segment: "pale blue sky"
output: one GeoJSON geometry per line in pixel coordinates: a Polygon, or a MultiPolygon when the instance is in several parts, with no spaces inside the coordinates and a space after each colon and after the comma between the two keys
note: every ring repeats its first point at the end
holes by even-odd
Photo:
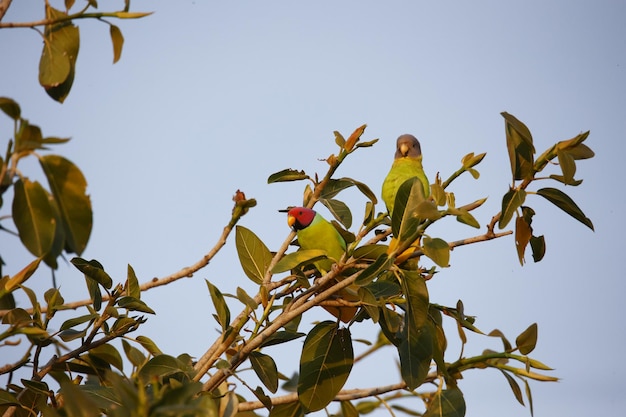
{"type": "MultiPolygon", "coordinates": [[[[426,173],[432,181],[438,171],[447,177],[467,152],[487,152],[478,181],[462,177],[453,188],[459,203],[489,196],[489,201],[475,215],[484,226],[497,211],[510,179],[501,111],[510,112],[529,125],[538,153],[554,143],[591,129],[588,143],[597,157],[579,163],[577,174],[585,183],[565,190],[594,222],[595,233],[535,196],[526,202],[537,211],[532,227],[548,241],[546,258],[537,264],[518,265],[512,237],[454,250],[449,267],[428,283],[432,301],[453,306],[460,297],[483,331],[499,328],[512,340],[533,321],[539,324],[539,344],[532,356],[554,367],[560,383],[532,383],[536,416],[614,415],[625,408],[622,357],[626,328],[620,314],[626,287],[618,253],[625,229],[622,211],[626,205],[619,174],[625,149],[626,111],[626,1],[582,1],[372,2],[208,2],[200,1],[132,1],[134,11],[155,11],[154,15],[138,21],[117,21],[126,39],[121,61],[113,66],[107,25],[93,21],[80,21],[81,45],[74,88],[63,106],[50,100],[36,82],[41,38],[28,29],[0,30],[0,95],[18,100],[25,118],[40,126],[45,134],[74,138],[56,151],[77,163],[87,177],[95,214],[93,234],[83,258],[97,258],[117,281],[123,280],[129,262],[143,281],[166,275],[197,261],[214,243],[229,217],[234,191],[240,189],[259,203],[240,223],[254,231],[272,250],[277,248],[289,231],[280,208],[300,203],[304,183],[266,185],[267,175],[287,167],[323,174],[326,164],[317,160],[335,152],[333,129],[348,135],[357,126],[368,123],[364,139],[381,138],[376,146],[355,154],[338,173],[368,183],[377,193],[390,165],[397,135],[411,132],[421,140],[426,173]]],[[[217,259],[194,277],[144,294],[145,301],[157,311],[142,331],[169,353],[199,356],[216,334],[205,278],[232,294],[238,285],[253,293],[254,287],[241,272],[232,238],[217,259]]],[[[467,416],[529,416],[529,410],[517,404],[503,377],[494,370],[468,372],[460,383],[468,405],[467,416]]],[[[366,368],[348,382],[350,389],[398,381],[394,355],[391,349],[365,361],[366,368]]],[[[10,235],[0,234],[5,273],[13,275],[32,259],[10,235]]],[[[80,272],[64,266],[57,273],[62,292],[67,301],[86,297],[80,272]]],[[[25,21],[43,17],[42,1],[14,2],[4,21],[25,21]]],[[[478,232],[449,220],[431,231],[449,241],[471,236],[478,232]]],[[[465,355],[501,347],[497,340],[471,336],[465,355]]],[[[356,220],[362,214],[364,200],[355,193],[345,193],[356,220]]],[[[449,326],[448,361],[459,355],[454,328],[449,326]]],[[[41,291],[51,283],[46,272],[28,282],[41,291]]],[[[9,119],[0,117],[1,146],[11,134],[9,119]]],[[[22,172],[37,178],[37,164],[23,163],[22,172]]],[[[353,326],[355,336],[369,336],[364,326],[353,326]]],[[[8,197],[0,215],[8,214],[8,197]]]]}

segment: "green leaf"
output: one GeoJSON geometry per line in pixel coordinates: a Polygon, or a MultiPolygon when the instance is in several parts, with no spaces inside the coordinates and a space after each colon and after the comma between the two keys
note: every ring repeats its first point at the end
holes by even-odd
{"type": "Polygon", "coordinates": [[[275,363],[272,357],[255,351],[256,352],[251,352],[249,358],[253,369],[260,380],[265,386],[269,390],[274,394],[278,388],[278,371],[275,363]]]}
{"type": "Polygon", "coordinates": [[[17,102],[7,97],[0,97],[0,110],[4,112],[8,116],[14,120],[19,120],[21,113],[21,109],[17,102]]]}
{"type": "Polygon", "coordinates": [[[378,301],[371,290],[363,285],[358,288],[358,294],[363,307],[374,323],[378,323],[380,315],[379,305],[378,301]]]}
{"type": "Polygon", "coordinates": [[[536,323],[533,323],[524,331],[516,338],[516,345],[520,352],[524,355],[531,353],[534,349],[536,345],[538,334],[538,327],[536,323]]]}
{"type": "Polygon", "coordinates": [[[462,163],[463,168],[469,171],[471,168],[479,164],[483,160],[487,153],[483,153],[476,155],[475,156],[473,152],[464,156],[461,161],[462,163]]]}
{"type": "Polygon", "coordinates": [[[472,214],[465,210],[459,210],[460,212],[461,213],[456,216],[457,221],[459,221],[459,222],[475,228],[480,228],[480,224],[479,223],[472,214]]]}
{"type": "Polygon", "coordinates": [[[12,405],[19,406],[20,404],[16,397],[7,391],[3,390],[0,390],[0,406],[10,406],[12,405]]]}
{"type": "MultiPolygon", "coordinates": [[[[266,395],[262,388],[263,387],[257,386],[257,388],[253,390],[253,393],[265,407],[266,409],[271,410],[272,408],[272,401],[270,397],[266,395]]],[[[243,417],[242,414],[246,415],[244,414],[246,413],[239,413],[239,411],[236,415],[240,417],[243,417]]]]}
{"type": "Polygon", "coordinates": [[[341,412],[341,416],[344,417],[359,417],[359,413],[355,406],[349,401],[342,401],[340,402],[341,412]]]}
{"type": "Polygon", "coordinates": [[[140,350],[133,346],[128,342],[122,338],[122,343],[124,351],[126,356],[133,366],[137,367],[137,368],[141,367],[145,363],[147,358],[145,356],[140,350]]]}
{"type": "Polygon", "coordinates": [[[242,226],[236,226],[235,233],[236,246],[240,263],[247,277],[257,284],[262,284],[266,272],[272,259],[272,254],[263,242],[250,230],[242,226]]]}
{"type": "Polygon", "coordinates": [[[389,268],[393,263],[393,259],[390,259],[386,253],[382,253],[375,262],[371,264],[366,268],[360,274],[355,281],[355,284],[359,286],[366,285],[373,281],[381,272],[389,268]]]}
{"type": "Polygon", "coordinates": [[[344,190],[354,186],[354,180],[347,178],[341,178],[339,179],[329,179],[325,185],[320,195],[320,198],[327,199],[331,199],[335,197],[339,193],[344,190]]]}
{"type": "Polygon", "coordinates": [[[141,289],[136,275],[134,270],[130,264],[128,264],[127,269],[126,293],[129,296],[134,298],[138,300],[141,298],[141,289]]]}
{"type": "MultiPolygon", "coordinates": [[[[68,95],[74,80],[75,72],[75,65],[80,45],[79,29],[73,25],[71,21],[65,21],[56,24],[46,25],[44,33],[44,44],[39,65],[39,80],[40,84],[51,98],[62,103],[68,95]]],[[[51,20],[67,17],[67,14],[51,7],[46,2],[46,19],[51,20]]]]}
{"type": "Polygon", "coordinates": [[[71,399],[71,401],[65,401],[63,409],[65,415],[69,417],[97,417],[102,414],[96,405],[78,385],[77,385],[68,379],[60,382],[60,393],[64,398],[71,399]]]}
{"type": "Polygon", "coordinates": [[[338,329],[337,324],[331,321],[325,321],[318,324],[310,331],[305,340],[300,361],[300,368],[298,386],[298,394],[299,400],[303,407],[308,412],[318,411],[327,406],[343,387],[351,371],[354,359],[351,337],[348,328],[338,329]]]}
{"type": "Polygon", "coordinates": [[[138,336],[135,340],[142,345],[142,347],[148,351],[151,355],[156,356],[160,355],[163,353],[151,339],[145,336],[138,336]]]}
{"type": "Polygon", "coordinates": [[[4,284],[1,278],[0,280],[0,309],[4,310],[8,310],[12,309],[16,307],[15,297],[10,293],[7,293],[3,290],[4,284]]]}
{"type": "Polygon", "coordinates": [[[377,197],[366,184],[348,177],[344,177],[337,179],[330,179],[326,184],[319,198],[330,199],[335,197],[338,193],[344,190],[353,186],[356,186],[373,204],[377,204],[377,197]]]}
{"type": "Polygon", "coordinates": [[[296,332],[288,331],[277,331],[268,337],[261,345],[261,347],[266,347],[274,345],[280,344],[294,340],[303,336],[305,336],[305,333],[296,332]]]}
{"type": "MultiPolygon", "coordinates": [[[[567,153],[572,156],[575,160],[579,160],[588,159],[594,157],[595,153],[587,146],[581,143],[567,149],[567,153]]],[[[587,136],[590,132],[586,132],[587,136]]]]}
{"type": "Polygon", "coordinates": [[[52,245],[48,252],[45,254],[43,259],[45,263],[53,269],[57,269],[58,267],[57,259],[63,251],[66,241],[62,218],[57,204],[52,197],[49,201],[54,214],[55,224],[56,224],[54,237],[52,245]]]}
{"type": "Polygon", "coordinates": [[[343,202],[338,200],[332,199],[319,199],[320,203],[327,207],[332,215],[347,229],[351,228],[352,222],[352,216],[350,210],[347,205],[343,202]]]}
{"type": "Polygon", "coordinates": [[[38,149],[43,149],[43,138],[41,130],[38,126],[30,124],[27,120],[20,118],[19,127],[15,135],[15,152],[21,152],[30,151],[38,149]]]}
{"type": "Polygon", "coordinates": [[[297,181],[311,178],[302,170],[298,171],[293,169],[287,169],[283,170],[270,175],[267,180],[268,184],[278,182],[297,181]]]}
{"type": "Polygon", "coordinates": [[[570,197],[558,189],[552,188],[544,188],[537,190],[537,194],[545,198],[568,214],[588,227],[592,230],[595,230],[590,219],[586,217],[582,211],[570,197]]]}
{"type": "Polygon", "coordinates": [[[59,332],[59,336],[62,341],[64,342],[68,342],[81,338],[81,339],[85,337],[87,333],[87,328],[81,331],[77,330],[71,329],[64,330],[59,332]]]}
{"type": "Polygon", "coordinates": [[[123,372],[123,362],[122,358],[120,354],[115,347],[109,344],[104,344],[91,349],[90,349],[88,354],[90,358],[99,360],[103,362],[108,365],[110,365],[123,372]]]}
{"type": "Polygon", "coordinates": [[[304,417],[305,413],[302,405],[298,402],[288,402],[290,403],[274,405],[269,413],[269,417],[304,417]]]}
{"type": "Polygon", "coordinates": [[[86,193],[86,181],[81,171],[70,161],[58,155],[46,155],[39,158],[40,163],[47,178],[51,191],[59,210],[63,223],[66,241],[65,246],[66,251],[75,253],[79,255],[83,252],[89,239],[92,227],[92,211],[90,198],[86,193]]]}
{"type": "Polygon", "coordinates": [[[205,280],[209,289],[212,301],[216,310],[218,322],[222,326],[222,330],[225,331],[227,330],[230,324],[230,312],[228,307],[225,301],[224,297],[217,287],[212,284],[207,280],[205,280]]]}
{"type": "Polygon", "coordinates": [[[98,282],[86,275],[85,276],[85,281],[88,291],[90,298],[91,296],[93,309],[97,311],[101,309],[102,305],[102,295],[100,285],[98,282]]]}
{"type": "Polygon", "coordinates": [[[360,148],[363,147],[363,148],[372,146],[380,140],[378,139],[374,139],[370,141],[359,142],[356,144],[356,148],[360,148]]]}
{"type": "Polygon", "coordinates": [[[371,260],[373,261],[377,259],[382,255],[387,253],[388,247],[387,245],[375,244],[370,244],[368,245],[364,245],[359,247],[354,251],[352,255],[355,259],[364,260],[371,260]]]}
{"type": "Polygon", "coordinates": [[[514,395],[518,402],[522,405],[524,405],[523,396],[523,395],[518,383],[516,382],[514,378],[505,371],[501,369],[500,370],[506,379],[514,395]]]}
{"type": "Polygon", "coordinates": [[[509,223],[517,209],[524,203],[526,196],[526,192],[524,189],[520,189],[510,188],[508,192],[503,196],[501,214],[498,225],[501,230],[509,223]]]}
{"type": "Polygon", "coordinates": [[[50,144],[61,144],[69,142],[70,138],[49,137],[44,137],[46,138],[42,138],[42,143],[43,145],[50,144]]]}
{"type": "Polygon", "coordinates": [[[421,220],[417,215],[417,206],[425,200],[423,186],[417,177],[413,177],[401,184],[396,194],[392,219],[392,231],[399,241],[399,244],[407,240],[413,241],[418,236],[416,231],[421,220]]]}
{"type": "Polygon", "coordinates": [[[118,299],[117,304],[119,307],[127,309],[131,311],[137,311],[146,313],[151,314],[156,314],[148,305],[139,299],[134,297],[126,296],[118,299]]]}
{"type": "Polygon", "coordinates": [[[154,12],[129,12],[121,11],[119,12],[115,12],[115,17],[122,19],[135,19],[145,17],[150,15],[154,12]]]}
{"type": "Polygon", "coordinates": [[[436,392],[435,396],[431,401],[426,411],[423,415],[423,417],[465,417],[466,406],[462,392],[457,388],[448,388],[448,389],[436,392]]]}
{"type": "Polygon", "coordinates": [[[432,238],[425,236],[423,240],[423,248],[424,254],[428,257],[440,267],[449,267],[450,252],[449,244],[445,241],[439,238],[432,238]]]}
{"type": "Polygon", "coordinates": [[[113,49],[113,63],[118,62],[121,57],[122,50],[124,42],[124,38],[121,31],[116,25],[110,24],[110,33],[113,49]]]}
{"type": "Polygon", "coordinates": [[[279,273],[291,270],[300,265],[312,262],[327,257],[326,251],[314,249],[308,250],[300,250],[286,255],[278,261],[272,270],[273,273],[279,273]]]}
{"type": "Polygon", "coordinates": [[[37,269],[41,261],[41,258],[37,258],[31,262],[19,272],[9,279],[5,281],[4,286],[0,286],[0,297],[6,294],[11,292],[24,283],[28,279],[32,276],[37,269]]]}
{"type": "Polygon", "coordinates": [[[533,143],[532,135],[526,125],[510,114],[504,112],[500,114],[505,118],[505,127],[507,147],[509,154],[513,179],[516,180],[531,179],[534,175],[534,157],[535,149],[533,143]]]}
{"type": "Polygon", "coordinates": [[[428,374],[433,356],[433,336],[432,327],[428,321],[428,310],[429,306],[428,293],[424,279],[416,272],[404,271],[402,286],[406,301],[406,312],[404,318],[404,325],[401,329],[398,351],[401,365],[401,374],[409,390],[413,390],[420,386],[428,374]]]}
{"type": "Polygon", "coordinates": [[[99,317],[99,315],[95,313],[91,313],[93,314],[89,314],[77,317],[74,317],[67,320],[61,325],[60,330],[63,331],[69,329],[87,322],[91,322],[99,317]]]}
{"type": "Polygon", "coordinates": [[[237,287],[236,291],[236,295],[237,299],[250,309],[251,311],[255,311],[258,307],[258,303],[249,295],[248,295],[246,291],[240,287],[237,287]]]}
{"type": "Polygon", "coordinates": [[[513,349],[510,343],[503,333],[499,330],[497,329],[493,329],[488,335],[488,336],[493,337],[498,337],[501,339],[505,351],[509,351],[513,349]]]}
{"type": "Polygon", "coordinates": [[[161,378],[180,372],[184,370],[184,365],[177,359],[168,355],[163,354],[154,357],[147,362],[139,371],[138,376],[145,382],[151,381],[155,377],[161,378]]]}
{"type": "Polygon", "coordinates": [[[568,185],[578,185],[580,182],[575,181],[574,177],[576,170],[576,166],[574,157],[566,151],[557,150],[557,156],[562,172],[563,176],[563,180],[562,182],[568,185]]]}
{"type": "Polygon", "coordinates": [[[428,200],[425,200],[418,204],[415,211],[415,215],[421,219],[425,219],[434,221],[442,217],[442,213],[437,209],[437,205],[432,201],[428,200]]]}
{"type": "Polygon", "coordinates": [[[532,236],[530,240],[531,249],[534,262],[538,262],[542,260],[545,254],[546,248],[545,239],[543,235],[538,237],[532,236]]]}
{"type": "Polygon", "coordinates": [[[344,148],[343,147],[345,143],[345,139],[341,134],[340,132],[334,130],[335,142],[340,148],[344,148]]]}
{"type": "Polygon", "coordinates": [[[79,257],[74,257],[70,262],[78,269],[85,274],[85,276],[92,279],[97,282],[104,287],[108,289],[112,287],[113,282],[111,277],[105,272],[103,267],[98,261],[94,260],[87,261],[79,257]]]}
{"type": "Polygon", "coordinates": [[[49,387],[45,382],[39,381],[29,380],[25,379],[21,379],[21,381],[24,385],[27,388],[31,391],[40,394],[49,395],[50,388],[49,387]]]}

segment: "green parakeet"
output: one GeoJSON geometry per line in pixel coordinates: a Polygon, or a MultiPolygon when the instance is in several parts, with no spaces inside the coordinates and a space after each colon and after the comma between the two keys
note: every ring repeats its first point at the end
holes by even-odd
{"type": "MultiPolygon", "coordinates": [[[[339,261],[346,251],[346,242],[335,227],[318,213],[311,209],[302,207],[293,207],[288,212],[288,225],[297,233],[298,243],[302,249],[316,249],[326,251],[328,259],[323,259],[315,262],[315,265],[321,274],[325,274],[331,270],[333,264],[339,261]]],[[[356,313],[357,308],[349,306],[344,307],[326,306],[322,306],[328,311],[343,322],[349,322],[356,313]]],[[[352,286],[341,291],[337,295],[341,298],[350,301],[357,301],[360,299],[352,286]]]]}
{"type": "Polygon", "coordinates": [[[392,216],[396,195],[399,187],[410,178],[417,177],[423,185],[424,197],[430,196],[430,186],[422,165],[422,156],[420,143],[415,136],[408,134],[403,134],[397,138],[395,157],[392,166],[388,174],[383,183],[382,190],[382,198],[386,205],[389,215],[392,216]]]}
{"type": "MultiPolygon", "coordinates": [[[[395,157],[390,170],[383,183],[382,190],[382,198],[385,203],[390,217],[392,217],[396,195],[400,186],[409,179],[417,177],[423,186],[424,199],[430,195],[430,186],[422,165],[422,156],[420,143],[415,136],[408,134],[403,134],[397,138],[395,157]]],[[[410,259],[412,254],[419,245],[419,238],[414,244],[396,257],[396,263],[401,264],[410,259]]],[[[391,240],[389,247],[389,253],[393,252],[399,243],[395,237],[391,240]]],[[[405,265],[411,268],[417,267],[417,261],[410,264],[405,265]]]]}

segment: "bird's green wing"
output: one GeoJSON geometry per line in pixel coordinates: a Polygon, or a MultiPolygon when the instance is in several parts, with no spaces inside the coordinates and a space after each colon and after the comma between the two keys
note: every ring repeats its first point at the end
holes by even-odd
{"type": "Polygon", "coordinates": [[[319,261],[316,265],[322,274],[323,273],[330,271],[330,267],[342,257],[346,249],[346,243],[335,227],[318,213],[317,213],[314,219],[308,227],[298,231],[297,235],[299,244],[302,249],[320,249],[326,251],[330,259],[319,261]]]}

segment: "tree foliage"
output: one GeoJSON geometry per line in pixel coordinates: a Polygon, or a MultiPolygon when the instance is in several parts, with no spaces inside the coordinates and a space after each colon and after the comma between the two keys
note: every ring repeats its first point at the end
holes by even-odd
{"type": "MultiPolygon", "coordinates": [[[[130,265],[124,282],[115,282],[99,261],[79,258],[90,237],[93,214],[84,176],[73,162],[47,151],[69,139],[43,136],[41,129],[22,117],[21,107],[12,98],[0,97],[0,109],[13,123],[13,134],[0,161],[0,194],[14,190],[10,216],[2,217],[2,231],[11,230],[10,217],[22,244],[35,259],[15,275],[0,277],[0,349],[22,349],[21,360],[0,367],[8,382],[0,388],[0,411],[6,415],[72,416],[77,415],[175,415],[244,416],[264,408],[271,417],[298,416],[333,407],[334,401],[343,416],[359,416],[384,406],[416,416],[465,416],[466,404],[457,382],[466,371],[489,368],[502,373],[516,400],[533,410],[529,381],[556,381],[549,366],[530,356],[538,341],[538,327],[534,322],[512,341],[497,329],[483,333],[460,299],[454,306],[444,306],[429,298],[428,283],[441,269],[449,267],[452,248],[513,235],[519,261],[523,266],[529,245],[534,262],[539,262],[546,253],[545,236],[536,236],[531,224],[536,212],[528,205],[540,196],[592,230],[594,226],[576,203],[557,186],[579,186],[583,180],[575,179],[577,161],[595,156],[585,144],[589,131],[551,145],[538,157],[529,127],[512,115],[503,112],[506,145],[511,167],[511,183],[501,200],[501,209],[485,225],[485,231],[456,242],[429,233],[433,224],[454,219],[474,230],[482,227],[472,212],[487,200],[482,197],[458,205],[452,188],[455,180],[466,173],[477,179],[484,153],[464,155],[459,168],[444,180],[437,175],[427,198],[418,179],[410,179],[399,187],[392,216],[378,210],[378,198],[372,187],[356,179],[334,175],[343,162],[376,145],[377,139],[364,140],[366,125],[360,126],[347,138],[334,131],[335,152],[327,158],[327,171],[321,174],[290,168],[268,175],[268,185],[303,180],[302,206],[312,208],[320,204],[328,209],[347,244],[345,255],[328,271],[316,271],[314,262],[326,257],[325,251],[293,249],[294,233],[288,233],[281,247],[270,249],[252,230],[236,224],[257,203],[237,189],[232,213],[213,249],[195,264],[163,278],[141,283],[130,265]],[[247,277],[257,293],[250,295],[242,288],[207,281],[207,298],[212,303],[219,334],[201,357],[194,361],[187,353],[164,353],[158,346],[158,341],[137,333],[154,312],[142,299],[142,293],[160,285],[176,285],[176,281],[206,266],[219,252],[233,232],[243,280],[247,277]],[[42,262],[55,270],[63,252],[75,255],[70,263],[84,276],[90,300],[67,302],[55,286],[38,295],[27,283],[42,262]],[[364,357],[386,346],[394,347],[400,366],[396,385],[349,389],[344,384],[364,357]],[[463,354],[468,332],[501,339],[503,349],[465,358],[463,354]],[[279,368],[271,347],[283,344],[299,351],[299,369],[293,373],[279,368]],[[17,168],[20,160],[37,157],[48,186],[32,180],[17,168]],[[358,327],[374,329],[378,335],[358,357],[350,330],[358,327]],[[332,319],[310,324],[319,308],[357,311],[344,324],[332,319]],[[448,351],[444,320],[453,321],[462,345],[460,356],[448,351]],[[353,208],[340,199],[342,191],[355,187],[366,199],[364,207],[353,208]],[[17,293],[28,298],[30,308],[15,307],[17,293]],[[77,309],[71,318],[59,321],[57,311],[77,309]],[[394,403],[398,398],[414,397],[411,408],[394,403]],[[352,300],[341,296],[350,288],[359,296],[352,300]],[[425,270],[422,257],[429,258],[436,266],[425,270]],[[244,370],[252,369],[256,379],[244,370]]],[[[72,84],[78,47],[78,29],[73,22],[78,18],[142,17],[127,10],[108,14],[90,15],[87,10],[98,6],[92,0],[77,14],[68,13],[74,2],[67,0],[65,13],[46,5],[45,44],[40,67],[40,81],[51,97],[62,102],[72,84]]],[[[110,25],[116,61],[119,57],[123,38],[118,27],[110,25]]]]}

